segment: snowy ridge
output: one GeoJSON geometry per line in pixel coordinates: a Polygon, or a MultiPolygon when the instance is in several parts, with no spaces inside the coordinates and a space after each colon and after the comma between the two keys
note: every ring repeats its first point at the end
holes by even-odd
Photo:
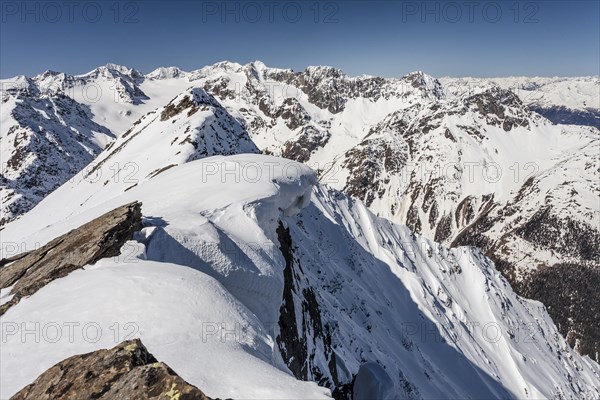
{"type": "Polygon", "coordinates": [[[496,86],[511,90],[516,93],[530,108],[556,123],[583,125],[593,126],[600,129],[600,81],[598,76],[568,78],[556,77],[514,77],[492,78],[450,78],[446,77],[440,79],[444,86],[451,88],[447,92],[455,94],[480,90],[491,87],[496,86]]]}
{"type": "MultiPolygon", "coordinates": [[[[597,398],[598,365],[578,355],[562,339],[541,304],[519,298],[479,250],[468,248],[448,249],[372,214],[362,203],[317,183],[314,173],[304,165],[280,158],[251,154],[205,158],[170,168],[123,193],[98,192],[84,205],[77,200],[88,196],[85,185],[61,187],[20,219],[5,226],[3,241],[41,244],[112,209],[135,200],[142,202],[144,227],[117,259],[107,259],[57,280],[17,304],[1,317],[3,322],[95,321],[106,329],[115,322],[135,321],[141,341],[189,382],[202,388],[210,397],[321,398],[334,389],[343,390],[357,374],[371,373],[380,385],[375,397],[404,398],[509,398],[597,398]],[[300,367],[289,355],[307,354],[300,367]],[[288,340],[294,329],[303,340],[298,342],[288,340]],[[56,213],[58,203],[70,210],[56,213]],[[293,377],[316,381],[326,388],[293,377]]],[[[22,341],[19,335],[11,335],[2,349],[2,396],[9,396],[65,356],[110,346],[113,336],[104,334],[98,343],[82,340],[57,343],[22,341]]],[[[359,383],[356,390],[369,390],[359,383]]]]}
{"type": "Polygon", "coordinates": [[[2,110],[7,131],[2,133],[2,160],[8,160],[3,176],[3,223],[12,220],[32,208],[49,193],[61,184],[68,181],[72,184],[84,179],[94,191],[94,182],[101,180],[105,185],[118,186],[123,190],[152,175],[178,164],[203,157],[218,154],[254,153],[258,151],[242,125],[227,112],[214,98],[198,88],[191,88],[180,94],[165,106],[144,115],[128,130],[117,139],[107,129],[92,122],[89,109],[61,93],[44,95],[34,99],[21,94],[15,99],[9,95],[2,110]],[[94,160],[103,148],[107,150],[94,160]],[[147,154],[153,154],[152,160],[147,160],[147,154]]]}
{"type": "MultiPolygon", "coordinates": [[[[38,205],[2,228],[3,249],[31,250],[126,202],[142,201],[145,227],[122,250],[121,257],[100,262],[52,282],[2,315],[3,322],[91,320],[90,310],[102,309],[102,328],[108,330],[112,323],[138,321],[142,340],[155,355],[209,395],[221,397],[300,398],[345,397],[354,392],[378,398],[598,398],[599,365],[574,349],[597,360],[600,342],[587,318],[572,306],[594,292],[567,292],[571,298],[551,308],[517,296],[495,268],[519,291],[545,267],[573,265],[584,271],[577,279],[594,282],[600,238],[598,130],[592,126],[556,125],[539,114],[530,100],[487,81],[469,91],[451,94],[444,82],[417,71],[399,79],[348,76],[333,67],[310,67],[301,72],[267,67],[259,61],[245,65],[223,62],[188,73],[172,66],[145,75],[131,68],[111,64],[77,77],[50,71],[32,79],[24,77],[3,81],[2,158],[27,160],[3,174],[3,197],[27,198],[26,207],[12,210],[11,219],[38,205]],[[91,89],[103,94],[95,102],[81,94],[91,89]],[[547,312],[563,321],[557,329],[547,312]],[[247,154],[261,151],[285,158],[247,154]],[[12,138],[22,130],[29,141],[12,138]],[[152,303],[157,315],[147,315],[148,304],[152,303]],[[36,184],[38,174],[52,185],[36,184]],[[58,171],[48,167],[65,158],[58,171]],[[25,187],[26,197],[10,194],[25,187]]],[[[108,334],[95,344],[80,340],[73,344],[21,343],[17,334],[2,349],[2,396],[15,392],[52,364],[72,354],[115,345],[108,334]]],[[[564,86],[549,82],[543,90],[562,90],[571,98],[552,102],[580,107],[593,79],[580,78],[572,91],[568,78],[564,86]]],[[[2,303],[9,289],[2,288],[2,303]]]]}
{"type": "Polygon", "coordinates": [[[29,210],[47,194],[66,182],[70,177],[90,163],[114,137],[108,129],[92,121],[90,112],[88,107],[61,93],[41,94],[32,82],[28,81],[28,91],[2,91],[2,96],[0,141],[2,168],[0,178],[1,192],[0,226],[29,210]]]}

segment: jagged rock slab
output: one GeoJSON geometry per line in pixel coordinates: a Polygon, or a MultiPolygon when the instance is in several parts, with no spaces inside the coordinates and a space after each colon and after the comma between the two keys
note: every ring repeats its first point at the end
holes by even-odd
{"type": "Polygon", "coordinates": [[[124,341],[112,349],[105,349],[86,354],[73,356],[55,365],[43,373],[32,383],[11,397],[11,400],[97,399],[110,400],[210,400],[201,390],[185,381],[166,364],[158,361],[146,348],[139,339],[124,341]]]}
{"type": "Polygon", "coordinates": [[[92,264],[103,258],[119,255],[121,246],[133,237],[133,233],[141,228],[141,203],[133,202],[117,208],[57,238],[40,248],[10,259],[4,259],[0,262],[3,266],[0,270],[0,288],[5,288],[13,286],[10,293],[13,297],[0,308],[0,315],[4,314],[8,309],[16,304],[23,298],[32,295],[44,286],[56,279],[66,276],[71,272],[88,264],[92,264]]]}

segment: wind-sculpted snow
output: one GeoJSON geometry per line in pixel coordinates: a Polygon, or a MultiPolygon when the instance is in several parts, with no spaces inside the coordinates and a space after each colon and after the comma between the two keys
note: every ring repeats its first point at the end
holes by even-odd
{"type": "MultiPolygon", "coordinates": [[[[494,266],[521,292],[548,301],[543,291],[547,286],[570,294],[553,301],[548,311],[559,323],[560,334],[579,350],[598,360],[600,337],[583,304],[590,291],[572,291],[575,279],[595,280],[600,239],[599,214],[598,130],[594,127],[555,125],[535,112],[536,107],[564,107],[578,111],[597,107],[597,78],[511,78],[471,83],[430,77],[418,71],[399,79],[348,76],[333,67],[310,67],[301,72],[268,67],[258,61],[245,65],[223,62],[188,73],[172,66],[144,74],[130,68],[109,64],[79,77],[49,72],[32,79],[21,77],[1,82],[14,89],[2,92],[32,98],[34,126],[49,95],[80,111],[84,122],[71,123],[94,144],[109,145],[83,171],[71,176],[92,158],[76,157],[56,184],[54,176],[32,186],[38,196],[25,207],[30,208],[62,182],[68,181],[22,218],[3,227],[3,253],[17,253],[47,242],[126,201],[149,199],[144,205],[147,226],[136,239],[145,247],[135,254],[155,261],[187,266],[216,279],[258,319],[270,336],[272,364],[301,379],[311,379],[341,395],[388,392],[386,374],[394,383],[394,393],[401,397],[536,397],[599,397],[593,388],[598,366],[570,351],[539,303],[520,300],[494,271],[494,266]],[[250,155],[195,161],[218,154],[255,153],[259,151],[308,163],[316,172],[312,174],[296,163],[250,155]],[[496,342],[473,338],[489,321],[506,333],[496,342]],[[371,212],[446,246],[478,246],[481,252],[462,248],[450,251],[375,216],[371,212]],[[531,326],[542,336],[536,345],[517,338],[531,326]],[[378,377],[375,386],[352,385],[354,375],[378,377]],[[259,178],[272,168],[281,168],[275,183],[259,178]],[[446,344],[431,345],[427,335],[445,337],[446,344]],[[309,193],[316,176],[320,182],[309,205],[309,193]],[[102,95],[93,101],[84,94],[95,90],[102,95]],[[561,279],[572,265],[577,276],[561,279]],[[475,382],[469,388],[456,370],[475,382]],[[420,245],[432,248],[410,257],[420,245]],[[415,320],[427,323],[414,334],[415,320]],[[96,134],[100,126],[110,129],[105,136],[96,134]],[[453,273],[457,264],[467,274],[453,273]],[[345,193],[330,192],[326,184],[345,193]],[[541,92],[547,101],[534,100],[541,92]]],[[[65,149],[54,139],[25,151],[14,160],[44,158],[50,162],[88,149],[88,139],[79,138],[65,149]]],[[[488,324],[485,333],[493,333],[496,326],[488,324]]]]}
{"type": "Polygon", "coordinates": [[[321,398],[331,390],[340,393],[384,393],[394,398],[538,398],[542,397],[597,398],[598,365],[574,352],[561,337],[541,304],[519,298],[479,250],[465,247],[450,250],[386,220],[376,217],[360,202],[317,183],[315,174],[303,164],[270,156],[248,154],[205,158],[169,168],[125,192],[107,190],[90,193],[85,185],[60,187],[29,213],[6,226],[1,239],[27,247],[41,244],[125,203],[141,201],[144,227],[124,246],[118,259],[105,259],[52,282],[8,310],[1,322],[6,343],[2,345],[2,395],[10,396],[56,362],[70,355],[112,346],[116,321],[124,328],[118,341],[139,336],[150,352],[176,370],[181,377],[213,397],[286,398],[321,398]],[[58,343],[20,339],[21,322],[37,321],[42,326],[78,322],[73,344],[64,335],[58,343]],[[97,343],[84,338],[80,328],[94,322],[104,331],[97,343]],[[307,358],[291,364],[290,354],[305,353],[307,358]],[[300,343],[287,340],[295,330],[300,343]],[[293,377],[316,381],[322,388],[293,377]],[[294,318],[281,320],[283,313],[294,318]],[[366,385],[365,374],[373,379],[366,385]]]}
{"type": "MultiPolygon", "coordinates": [[[[281,255],[270,236],[274,237],[277,221],[305,206],[316,177],[307,167],[287,160],[252,155],[213,157],[172,168],[123,194],[90,209],[74,200],[80,195],[77,188],[65,186],[35,209],[45,213],[69,198],[71,218],[64,220],[60,213],[48,215],[39,226],[33,213],[16,222],[29,225],[28,232],[43,231],[23,239],[8,225],[2,237],[3,243],[16,242],[31,244],[68,231],[128,198],[146,199],[143,209],[146,227],[138,234],[139,241],[125,246],[118,261],[107,259],[85,270],[83,274],[72,274],[62,280],[71,290],[64,291],[61,283],[49,285],[39,291],[40,296],[22,300],[22,304],[34,309],[15,307],[2,317],[4,326],[24,318],[42,323],[89,320],[108,330],[112,320],[137,327],[142,340],[183,376],[196,384],[202,383],[207,394],[217,397],[283,398],[322,398],[327,390],[296,381],[277,360],[267,321],[276,321],[282,292],[281,255]],[[226,328],[232,338],[228,341],[221,330],[226,328]],[[69,302],[74,308],[57,311],[69,302]],[[73,303],[70,299],[80,297],[87,299],[73,303]],[[167,259],[190,268],[170,264],[167,259]],[[53,301],[43,300],[47,294],[53,301]],[[45,304],[36,304],[37,297],[45,304]]],[[[50,343],[20,343],[19,337],[2,347],[2,379],[3,397],[19,389],[47,368],[68,355],[104,347],[112,340],[112,335],[104,335],[97,344],[81,339],[75,345],[50,343]]]]}
{"type": "MultiPolygon", "coordinates": [[[[32,163],[32,168],[36,167],[41,171],[36,174],[23,172],[21,177],[16,182],[8,181],[8,188],[12,184],[23,190],[27,189],[38,197],[29,196],[30,206],[14,215],[18,215],[31,208],[56,187],[46,188],[55,180],[54,186],[64,183],[72,187],[85,188],[88,194],[81,202],[93,201],[91,194],[99,191],[113,195],[130,189],[140,182],[151,178],[176,165],[208,156],[259,152],[241,124],[228,113],[214,98],[198,88],[192,88],[173,99],[169,104],[145,115],[120,137],[110,143],[101,154],[97,146],[91,148],[99,154],[94,160],[91,155],[84,153],[83,161],[76,158],[74,152],[79,150],[71,143],[62,150],[62,146],[57,150],[50,144],[33,142],[32,146],[39,145],[42,149],[35,151],[21,151],[24,155],[35,160],[42,157],[43,162],[32,163]],[[61,175],[49,172],[44,176],[43,171],[56,168],[67,169],[61,175]],[[72,148],[70,157],[62,154],[72,148]],[[29,185],[25,184],[28,179],[34,181],[29,185]],[[50,159],[43,158],[48,152],[50,159]],[[35,184],[39,180],[44,184],[35,184]]],[[[12,203],[7,201],[6,206],[9,211],[12,203]]],[[[5,140],[12,140],[10,135],[5,140]]]]}

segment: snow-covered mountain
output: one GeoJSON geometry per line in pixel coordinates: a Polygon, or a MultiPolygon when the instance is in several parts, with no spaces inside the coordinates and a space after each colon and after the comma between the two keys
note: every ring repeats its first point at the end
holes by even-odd
{"type": "MultiPolygon", "coordinates": [[[[82,75],[72,75],[51,71],[47,71],[31,79],[41,92],[61,92],[79,102],[89,106],[95,122],[105,126],[118,136],[127,130],[133,122],[148,112],[163,106],[174,97],[190,86],[189,81],[185,79],[188,74],[175,67],[160,68],[145,75],[136,69],[114,64],[107,64],[82,75]]],[[[7,87],[20,87],[9,80],[1,82],[7,87]]]]}
{"type": "MultiPolygon", "coordinates": [[[[540,268],[566,262],[589,267],[583,275],[596,282],[598,266],[596,258],[600,248],[598,131],[594,126],[556,125],[531,110],[531,97],[525,103],[516,93],[489,83],[459,92],[420,72],[398,79],[346,76],[342,71],[329,67],[311,67],[301,72],[269,68],[258,61],[247,65],[221,63],[190,73],[186,78],[212,93],[235,116],[245,124],[253,140],[265,152],[307,163],[317,170],[321,181],[364,201],[376,214],[407,225],[418,233],[449,245],[475,245],[483,248],[515,286],[528,279],[540,268]]],[[[600,338],[584,317],[567,302],[551,311],[556,317],[566,312],[569,322],[560,326],[562,334],[576,338],[580,350],[597,358],[600,353],[600,338]]],[[[550,93],[555,88],[559,92],[549,97],[552,104],[583,107],[595,103],[596,78],[572,78],[545,87],[550,93]]],[[[579,292],[574,297],[587,298],[591,293],[579,292]]],[[[518,288],[527,293],[527,287],[518,288]]]]}
{"type": "Polygon", "coordinates": [[[63,74],[48,72],[33,79],[21,78],[3,82],[2,101],[2,128],[0,139],[2,146],[2,212],[1,226],[33,208],[44,197],[84,168],[87,172],[86,179],[121,179],[127,182],[136,180],[132,177],[137,174],[137,155],[146,159],[147,155],[138,153],[140,147],[152,153],[158,169],[196,158],[217,154],[234,154],[240,152],[258,152],[256,146],[251,142],[242,126],[216,101],[201,89],[182,90],[186,85],[180,82],[175,89],[166,90],[164,95],[176,93],[176,97],[167,100],[161,97],[154,101],[161,106],[143,115],[134,123],[130,118],[148,107],[133,100],[140,96],[126,97],[141,89],[120,93],[124,98],[113,103],[122,119],[116,118],[112,130],[94,121],[100,115],[106,116],[103,110],[112,106],[110,100],[86,105],[68,96],[74,87],[89,88],[113,85],[127,77],[132,86],[146,78],[135,70],[108,64],[82,76],[70,77],[63,74]],[[105,147],[113,150],[105,157],[110,161],[112,153],[119,152],[144,129],[153,130],[153,135],[144,135],[146,142],[135,144],[136,150],[121,158],[122,164],[95,158],[105,147]],[[174,159],[164,160],[159,156],[164,147],[179,146],[180,152],[168,152],[174,159]],[[140,108],[134,113],[117,109],[122,105],[140,108]],[[129,130],[117,131],[124,120],[129,130]]]}
{"type": "Polygon", "coordinates": [[[89,107],[76,101],[60,92],[55,93],[41,92],[35,82],[27,78],[22,78],[17,89],[8,86],[1,93],[0,159],[3,164],[0,177],[1,193],[0,226],[28,211],[47,195],[92,161],[114,137],[111,131],[105,127],[94,122],[89,107]]]}
{"type": "Polygon", "coordinates": [[[496,86],[510,90],[517,94],[526,105],[533,111],[537,112],[557,124],[569,124],[593,126],[600,129],[600,79],[596,76],[567,78],[561,77],[513,77],[491,78],[453,78],[445,77],[440,79],[448,94],[454,94],[463,93],[481,88],[488,88],[496,86]]]}
{"type": "MultiPolygon", "coordinates": [[[[62,261],[42,246],[73,242],[86,248],[86,229],[107,229],[106,246],[124,227],[111,227],[110,211],[124,205],[141,207],[141,225],[131,239],[123,244],[119,256],[104,258],[62,276],[45,270],[51,281],[33,282],[36,271],[22,275],[35,290],[15,303],[9,300],[22,286],[18,280],[2,290],[2,303],[9,305],[2,316],[2,398],[13,394],[57,362],[72,355],[113,346],[122,340],[140,337],[150,352],[212,398],[327,398],[332,390],[337,398],[420,398],[598,398],[600,371],[596,363],[575,353],[558,332],[542,304],[520,298],[479,249],[468,247],[449,249],[375,215],[364,204],[317,182],[316,174],[303,164],[272,156],[245,154],[204,158],[177,165],[128,188],[112,180],[107,183],[82,179],[84,171],[47,197],[36,208],[3,228],[3,241],[22,244],[21,250],[38,249],[35,263],[44,265],[44,257],[52,257],[58,267],[76,262],[67,257],[62,261]],[[72,325],[74,334],[40,340],[23,340],[19,330],[34,321],[42,327],[72,325]],[[103,333],[90,341],[82,326],[91,323],[103,333]]],[[[1,276],[29,256],[21,254],[0,271],[1,276]]],[[[137,137],[155,137],[150,129],[141,131],[137,137]]],[[[155,167],[139,165],[145,171],[155,167]]]]}
{"type": "MultiPolygon", "coordinates": [[[[181,164],[207,156],[261,151],[305,163],[316,171],[319,182],[365,203],[371,212],[446,246],[479,246],[519,293],[544,301],[561,334],[582,353],[600,360],[600,337],[595,320],[600,306],[594,283],[600,283],[599,266],[596,259],[600,249],[599,135],[594,122],[576,120],[589,126],[555,124],[535,112],[538,105],[593,112],[598,109],[598,78],[513,78],[486,80],[435,79],[419,71],[395,80],[369,76],[351,77],[332,67],[310,67],[301,72],[269,67],[258,61],[246,65],[224,62],[189,72],[173,67],[158,69],[146,75],[130,68],[110,64],[78,77],[49,72],[32,79],[22,77],[2,82],[3,88],[20,88],[19,96],[68,98],[86,111],[85,126],[99,127],[107,138],[93,154],[110,141],[104,152],[76,176],[89,160],[69,162],[54,187],[35,186],[36,196],[26,193],[28,208],[12,209],[11,220],[34,205],[61,183],[82,195],[72,198],[87,208],[100,207],[108,198],[131,190],[181,164]],[[558,302],[549,293],[565,293],[558,302]]],[[[53,159],[70,160],[85,143],[76,136],[72,145],[62,147],[52,140],[42,148],[53,155],[41,164],[47,169],[53,159]]],[[[10,158],[17,141],[6,139],[3,107],[3,160],[10,158]]],[[[32,233],[30,226],[16,221],[6,226],[7,232],[32,233]]],[[[57,207],[53,214],[68,221],[74,210],[57,207]]],[[[36,159],[41,149],[33,148],[23,152],[36,159]]],[[[209,175],[214,167],[201,163],[209,175]]],[[[24,181],[37,175],[24,173],[24,181]]]]}

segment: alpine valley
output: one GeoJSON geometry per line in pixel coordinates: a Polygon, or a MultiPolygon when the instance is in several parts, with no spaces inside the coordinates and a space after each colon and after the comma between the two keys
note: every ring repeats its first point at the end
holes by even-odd
{"type": "Polygon", "coordinates": [[[193,399],[219,398],[454,399],[600,399],[600,78],[434,78],[419,71],[400,78],[350,77],[334,67],[309,67],[302,72],[268,67],[259,61],[245,65],[223,62],[189,72],[171,66],[146,73],[112,63],[77,77],[52,71],[33,77],[20,76],[1,81],[1,172],[0,351],[0,398],[193,399]]]}

